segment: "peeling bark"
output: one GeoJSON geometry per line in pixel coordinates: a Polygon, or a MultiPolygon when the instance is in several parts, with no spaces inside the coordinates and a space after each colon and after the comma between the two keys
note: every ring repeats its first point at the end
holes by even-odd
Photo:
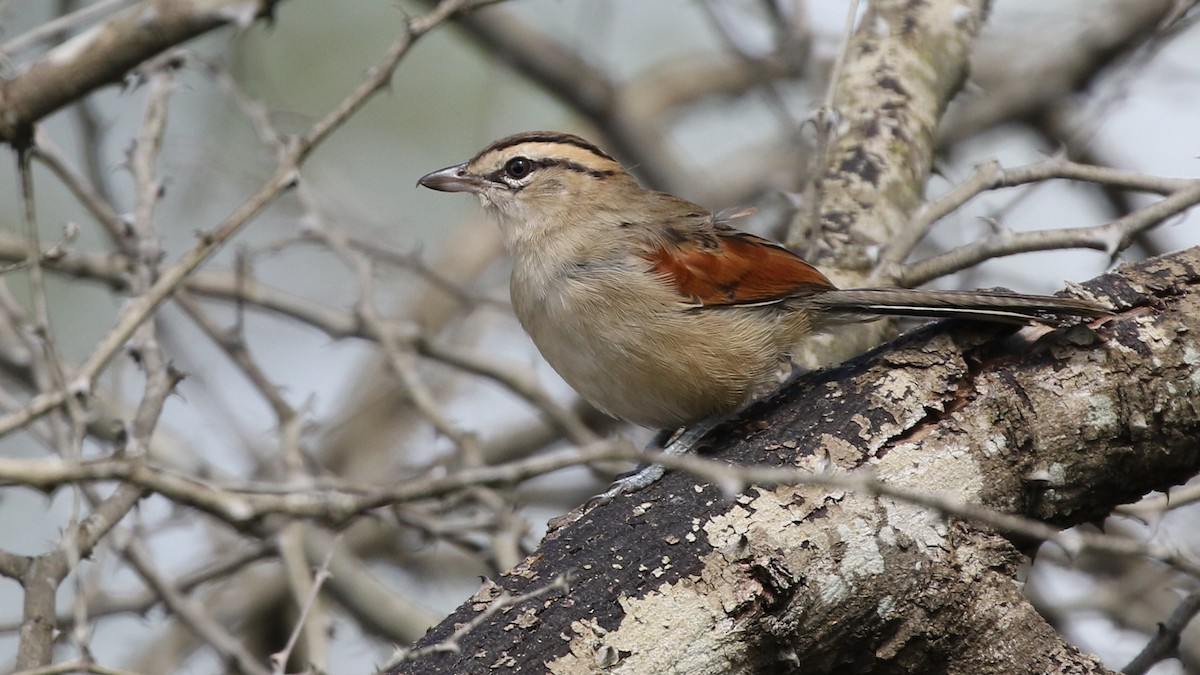
{"type": "MultiPolygon", "coordinates": [[[[486,672],[509,669],[537,672],[689,673],[826,672],[922,673],[1107,672],[1095,659],[1066,644],[1020,595],[1017,574],[1023,543],[898,500],[812,487],[751,488],[733,498],[682,473],[672,473],[650,488],[587,512],[576,511],[547,535],[534,555],[468,601],[416,646],[436,644],[474,616],[502,589],[521,594],[573,570],[571,591],[506,609],[460,639],[458,653],[436,653],[405,664],[395,672],[486,672]]],[[[1090,521],[1147,492],[1181,483],[1200,468],[1200,339],[1200,248],[1130,266],[1083,285],[1118,308],[1117,315],[1097,326],[1054,331],[943,323],[924,328],[837,368],[813,373],[710,436],[711,455],[731,462],[841,470],[870,466],[881,481],[946,495],[1065,526],[1090,521]]]]}

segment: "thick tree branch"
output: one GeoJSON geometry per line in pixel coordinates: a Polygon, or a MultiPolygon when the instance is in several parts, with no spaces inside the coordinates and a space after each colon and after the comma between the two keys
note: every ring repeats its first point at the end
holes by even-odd
{"type": "MultiPolygon", "coordinates": [[[[568,596],[516,608],[457,638],[462,651],[414,660],[395,672],[485,672],[497,662],[514,667],[545,663],[561,672],[591,672],[606,664],[622,672],[656,672],[667,664],[697,670],[759,672],[793,661],[809,672],[841,672],[849,668],[925,673],[936,664],[961,672],[1103,672],[1095,661],[1066,645],[1016,594],[1013,582],[1025,540],[1008,541],[969,521],[953,520],[914,503],[819,487],[752,488],[731,499],[718,487],[672,472],[661,483],[633,496],[563,519],[531,558],[498,581],[501,590],[519,595],[570,569],[582,571],[568,596]]],[[[1200,469],[1200,451],[1191,440],[1200,429],[1195,353],[1200,326],[1200,249],[1192,249],[1088,282],[1086,291],[1114,302],[1119,315],[1096,326],[1049,333],[1031,328],[1006,336],[995,329],[947,325],[919,332],[836,369],[815,373],[711,438],[717,456],[734,462],[806,467],[813,471],[872,470],[879,481],[990,507],[1000,513],[1034,516],[1061,526],[1090,521],[1152,489],[1166,489],[1200,469]]],[[[493,591],[469,601],[415,647],[441,642],[477,614],[493,591]]]]}
{"type": "MultiPolygon", "coordinates": [[[[836,134],[829,142],[818,141],[816,182],[806,191],[806,201],[793,218],[786,241],[829,272],[835,283],[844,287],[863,286],[876,263],[881,248],[911,227],[910,217],[920,204],[934,154],[933,134],[943,111],[966,77],[969,49],[986,16],[987,2],[942,0],[918,3],[889,0],[870,3],[849,43],[844,66],[831,86],[836,88],[825,129],[836,134]]],[[[835,340],[817,341],[796,359],[806,366],[839,362],[882,342],[891,332],[892,322],[877,322],[846,332],[835,340]]]]}
{"type": "Polygon", "coordinates": [[[966,77],[969,49],[986,16],[986,2],[956,2],[948,0],[914,3],[893,0],[871,3],[852,38],[834,101],[838,134],[828,152],[812,202],[800,211],[789,235],[789,243],[808,252],[813,260],[831,262],[840,267],[868,272],[873,258],[861,252],[848,259],[857,249],[884,243],[906,226],[908,216],[919,206],[934,154],[933,132],[943,111],[966,77]]]}

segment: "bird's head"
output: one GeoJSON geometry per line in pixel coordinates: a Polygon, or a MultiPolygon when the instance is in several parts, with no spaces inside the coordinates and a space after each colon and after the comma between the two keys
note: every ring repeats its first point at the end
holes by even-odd
{"type": "Polygon", "coordinates": [[[535,241],[563,226],[584,222],[597,225],[620,222],[620,213],[629,206],[630,198],[645,190],[610,156],[595,145],[577,136],[550,131],[533,131],[510,136],[490,144],[469,161],[427,174],[418,181],[420,185],[439,191],[475,193],[485,208],[495,213],[510,244],[521,241],[535,241]]]}

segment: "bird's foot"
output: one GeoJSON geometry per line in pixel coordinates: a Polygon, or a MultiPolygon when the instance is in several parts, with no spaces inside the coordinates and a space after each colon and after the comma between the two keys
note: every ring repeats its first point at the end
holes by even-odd
{"type": "MultiPolygon", "coordinates": [[[[723,420],[716,418],[703,420],[691,426],[674,431],[668,430],[660,431],[648,445],[647,449],[662,448],[662,452],[667,455],[680,455],[690,453],[704,436],[718,425],[723,420]]],[[[608,490],[594,497],[588,501],[586,510],[611,502],[622,495],[635,493],[652,485],[662,478],[665,473],[665,467],[659,464],[652,464],[640,468],[615,480],[608,490]]]]}

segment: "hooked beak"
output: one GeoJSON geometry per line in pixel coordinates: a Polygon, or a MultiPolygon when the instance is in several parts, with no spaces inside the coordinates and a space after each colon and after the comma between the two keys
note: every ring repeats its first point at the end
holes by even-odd
{"type": "Polygon", "coordinates": [[[484,178],[466,173],[466,162],[435,171],[426,175],[419,179],[418,184],[431,189],[446,192],[471,192],[478,193],[491,184],[484,178]]]}

